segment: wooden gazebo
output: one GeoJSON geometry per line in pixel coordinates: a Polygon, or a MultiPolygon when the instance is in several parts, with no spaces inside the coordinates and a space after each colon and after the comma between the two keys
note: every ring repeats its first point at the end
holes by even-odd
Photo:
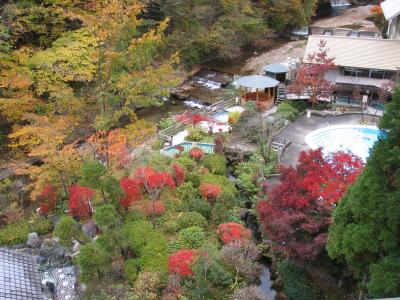
{"type": "Polygon", "coordinates": [[[241,99],[241,105],[243,105],[248,101],[255,101],[256,106],[260,111],[264,111],[270,108],[274,105],[277,95],[277,87],[280,82],[272,78],[266,76],[256,75],[252,75],[248,76],[244,76],[240,78],[233,83],[242,90],[241,99]]]}
{"type": "Polygon", "coordinates": [[[276,64],[270,64],[263,67],[262,70],[265,76],[278,80],[280,83],[285,84],[287,77],[286,79],[286,74],[290,72],[290,68],[287,65],[283,64],[278,64],[274,63],[276,64]]]}

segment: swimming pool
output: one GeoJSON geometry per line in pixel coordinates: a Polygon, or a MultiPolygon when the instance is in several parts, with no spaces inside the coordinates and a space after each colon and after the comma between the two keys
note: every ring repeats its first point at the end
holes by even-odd
{"type": "Polygon", "coordinates": [[[214,144],[205,143],[193,142],[186,142],[186,141],[177,145],[171,146],[163,149],[159,152],[162,154],[173,157],[175,154],[179,154],[180,153],[178,149],[179,146],[183,146],[184,152],[186,152],[195,147],[197,147],[203,150],[205,154],[209,154],[214,153],[214,144]]]}
{"type": "Polygon", "coordinates": [[[365,162],[369,155],[369,151],[377,140],[380,134],[380,130],[376,126],[353,125],[338,125],[334,126],[329,126],[313,131],[306,135],[305,140],[310,148],[315,149],[322,147],[325,155],[329,155],[331,153],[339,151],[349,151],[358,156],[365,162]]]}

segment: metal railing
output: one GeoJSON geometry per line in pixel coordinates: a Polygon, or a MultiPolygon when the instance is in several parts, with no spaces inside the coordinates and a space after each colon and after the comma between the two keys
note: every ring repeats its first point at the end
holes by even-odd
{"type": "MultiPolygon", "coordinates": [[[[212,117],[230,107],[237,105],[237,101],[235,97],[234,99],[222,100],[217,102],[211,105],[191,111],[192,114],[198,114],[208,118],[212,117]]],[[[157,134],[159,138],[167,142],[171,143],[173,136],[179,132],[185,129],[187,125],[181,122],[178,122],[173,125],[164,129],[159,131],[157,134]]]]}

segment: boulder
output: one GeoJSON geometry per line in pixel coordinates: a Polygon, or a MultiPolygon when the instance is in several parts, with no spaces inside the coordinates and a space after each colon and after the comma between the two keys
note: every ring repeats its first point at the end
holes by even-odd
{"type": "Polygon", "coordinates": [[[93,239],[96,235],[98,230],[98,226],[92,221],[87,221],[82,225],[81,230],[85,235],[91,239],[93,239]]]}
{"type": "Polygon", "coordinates": [[[36,232],[33,232],[28,235],[27,244],[26,242],[27,246],[28,246],[32,248],[39,248],[41,245],[41,240],[39,236],[36,232]]]}
{"type": "Polygon", "coordinates": [[[77,252],[78,254],[81,246],[81,243],[80,245],[79,241],[74,240],[73,243],[72,250],[73,254],[72,254],[73,256],[77,254],[77,252]]]}
{"type": "Polygon", "coordinates": [[[67,254],[67,249],[64,247],[59,246],[57,247],[56,247],[52,250],[50,258],[50,265],[53,267],[61,267],[67,264],[68,262],[68,260],[66,256],[67,254]]]}

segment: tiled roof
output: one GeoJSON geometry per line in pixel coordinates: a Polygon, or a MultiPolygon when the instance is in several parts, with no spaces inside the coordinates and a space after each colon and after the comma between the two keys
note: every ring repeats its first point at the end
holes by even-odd
{"type": "Polygon", "coordinates": [[[318,52],[318,45],[320,40],[326,41],[326,47],[328,56],[334,58],[334,63],[339,66],[356,67],[370,69],[376,69],[396,71],[400,66],[400,41],[396,40],[390,40],[371,38],[367,38],[332,36],[327,36],[313,35],[309,37],[304,60],[307,61],[308,55],[313,53],[318,52]]]}
{"type": "Polygon", "coordinates": [[[41,276],[38,270],[34,257],[30,255],[21,253],[3,248],[0,248],[0,299],[5,300],[41,300],[45,299],[41,287],[41,276]]]}

